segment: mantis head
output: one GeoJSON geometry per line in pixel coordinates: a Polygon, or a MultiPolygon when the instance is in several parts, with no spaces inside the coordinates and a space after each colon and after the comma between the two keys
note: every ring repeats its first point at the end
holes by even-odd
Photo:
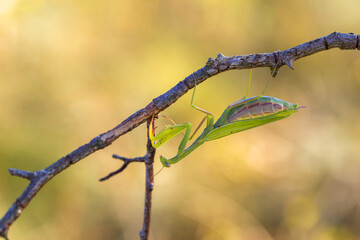
{"type": "Polygon", "coordinates": [[[168,163],[168,159],[164,157],[161,155],[160,156],[160,160],[163,166],[166,167],[170,167],[170,164],[168,163]]]}

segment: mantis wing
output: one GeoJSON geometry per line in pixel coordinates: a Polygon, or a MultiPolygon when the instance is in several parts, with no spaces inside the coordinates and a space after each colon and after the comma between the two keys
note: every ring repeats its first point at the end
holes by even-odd
{"type": "Polygon", "coordinates": [[[287,111],[268,116],[260,118],[254,119],[241,120],[236,122],[230,123],[214,129],[211,131],[209,133],[206,137],[205,141],[209,141],[224,137],[235,133],[243,131],[260,126],[285,118],[298,111],[296,110],[290,110],[292,111],[287,111]]]}

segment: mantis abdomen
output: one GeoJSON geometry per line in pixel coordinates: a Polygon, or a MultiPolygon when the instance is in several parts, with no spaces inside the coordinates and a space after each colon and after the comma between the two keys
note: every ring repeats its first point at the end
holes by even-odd
{"type": "Polygon", "coordinates": [[[298,104],[293,104],[277,98],[266,96],[258,96],[240,100],[229,105],[222,115],[214,125],[212,130],[207,133],[206,132],[205,141],[209,141],[213,140],[238,132],[246,130],[263,125],[285,118],[298,111],[298,104]]]}
{"type": "Polygon", "coordinates": [[[254,102],[250,102],[243,105],[229,116],[228,121],[229,123],[241,120],[253,119],[258,118],[264,117],[281,112],[288,109],[283,103],[272,97],[263,97],[263,99],[261,98],[254,102]]]}

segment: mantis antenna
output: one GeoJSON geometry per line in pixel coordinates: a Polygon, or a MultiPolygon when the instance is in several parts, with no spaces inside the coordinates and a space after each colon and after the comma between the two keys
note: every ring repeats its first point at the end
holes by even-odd
{"type": "Polygon", "coordinates": [[[164,168],[164,166],[161,166],[163,167],[154,174],[154,179],[164,168]]]}
{"type": "Polygon", "coordinates": [[[161,169],[156,172],[151,179],[148,180],[148,183],[151,183],[152,180],[153,182],[155,178],[164,168],[164,166],[162,166],[161,169]]]}

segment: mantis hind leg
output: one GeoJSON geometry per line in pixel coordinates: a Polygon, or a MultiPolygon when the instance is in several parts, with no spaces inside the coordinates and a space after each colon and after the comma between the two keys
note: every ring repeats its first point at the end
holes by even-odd
{"type": "Polygon", "coordinates": [[[247,91],[246,89],[245,96],[244,95],[243,99],[246,99],[250,88],[250,86],[252,75],[252,69],[250,69],[249,77],[248,82],[247,91]]]}
{"type": "Polygon", "coordinates": [[[271,81],[275,76],[276,74],[277,68],[275,68],[271,71],[271,75],[263,91],[261,95],[262,97],[265,93],[265,92],[267,89],[271,81]]]}
{"type": "MultiPolygon", "coordinates": [[[[271,75],[261,95],[259,95],[259,97],[264,96],[265,93],[271,81],[274,77],[276,74],[276,70],[278,69],[274,68],[271,72],[271,75]]],[[[246,99],[249,91],[252,75],[252,69],[250,69],[248,84],[247,89],[245,95],[243,99],[246,99]]]]}

